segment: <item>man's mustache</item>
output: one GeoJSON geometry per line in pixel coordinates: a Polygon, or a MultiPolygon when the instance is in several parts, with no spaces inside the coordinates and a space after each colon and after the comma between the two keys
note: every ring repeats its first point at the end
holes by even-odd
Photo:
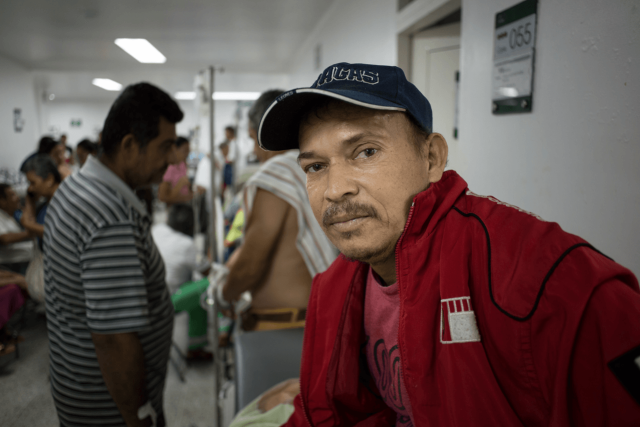
{"type": "Polygon", "coordinates": [[[364,217],[366,216],[374,218],[380,218],[376,210],[373,206],[363,204],[352,201],[347,201],[342,203],[330,205],[323,214],[322,221],[324,226],[327,227],[336,222],[336,218],[347,216],[351,218],[364,217]]]}

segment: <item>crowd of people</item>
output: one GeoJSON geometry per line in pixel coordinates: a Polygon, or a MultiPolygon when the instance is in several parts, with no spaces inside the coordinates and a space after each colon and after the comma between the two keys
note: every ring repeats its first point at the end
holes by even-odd
{"type": "MultiPolygon", "coordinates": [[[[465,426],[469,425],[552,426],[639,425],[640,291],[635,276],[578,237],[564,232],[559,226],[492,197],[477,196],[454,170],[445,171],[449,151],[445,137],[433,131],[431,105],[397,67],[340,63],[327,68],[309,88],[264,91],[248,113],[248,132],[260,165],[245,183],[234,173],[236,128],[228,126],[218,155],[210,153],[223,175],[220,191],[225,203],[225,263],[219,265],[195,237],[203,233],[201,207],[212,189],[197,185],[187,163],[191,141],[176,135],[176,125],[184,116],[177,103],[161,89],[144,82],[124,88],[107,115],[99,144],[83,139],[69,157],[66,142],[45,136],[19,169],[30,183],[23,202],[10,185],[0,184],[0,327],[29,299],[44,301],[49,334],[51,390],[61,425],[164,426],[163,394],[176,312],[188,312],[189,359],[211,359],[210,345],[228,344],[227,328],[220,343],[208,343],[208,315],[200,301],[210,285],[225,316],[244,332],[305,328],[300,377],[277,385],[241,411],[233,425],[278,425],[465,426]],[[154,220],[152,198],[167,206],[166,222],[154,220]]],[[[3,327],[0,355],[13,351],[19,336],[3,327]]]]}

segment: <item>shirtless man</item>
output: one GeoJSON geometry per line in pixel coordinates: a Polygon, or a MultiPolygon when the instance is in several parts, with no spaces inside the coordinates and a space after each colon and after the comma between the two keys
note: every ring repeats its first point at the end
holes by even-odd
{"type": "Polygon", "coordinates": [[[237,250],[229,264],[230,274],[221,294],[226,301],[236,301],[244,291],[250,291],[252,298],[252,307],[243,317],[243,329],[250,330],[280,329],[303,326],[313,276],[325,270],[335,258],[336,252],[313,217],[306,192],[306,180],[297,163],[298,150],[267,152],[257,145],[257,128],[267,107],[283,92],[275,90],[263,93],[249,111],[250,135],[256,144],[255,153],[262,166],[245,185],[243,207],[247,219],[243,246],[237,250]]]}

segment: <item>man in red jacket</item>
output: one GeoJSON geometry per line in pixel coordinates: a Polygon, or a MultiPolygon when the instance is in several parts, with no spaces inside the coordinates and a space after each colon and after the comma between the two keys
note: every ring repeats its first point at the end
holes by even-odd
{"type": "Polygon", "coordinates": [[[300,382],[301,391],[287,426],[572,426],[640,426],[640,293],[637,280],[630,271],[610,260],[582,239],[563,231],[559,226],[491,197],[475,195],[454,171],[444,172],[448,149],[443,136],[432,132],[431,105],[397,67],[339,63],[326,69],[311,88],[296,89],[282,94],[265,114],[259,130],[260,145],[267,150],[300,149],[299,162],[307,177],[307,189],[314,214],[327,236],[342,254],[327,271],[315,277],[308,307],[300,382]]]}

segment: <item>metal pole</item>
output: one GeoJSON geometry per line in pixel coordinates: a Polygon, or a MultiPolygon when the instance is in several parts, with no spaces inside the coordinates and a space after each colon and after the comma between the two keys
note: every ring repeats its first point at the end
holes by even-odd
{"type": "MultiPolygon", "coordinates": [[[[209,96],[210,108],[210,126],[209,133],[210,139],[211,181],[211,199],[209,228],[210,246],[211,255],[214,262],[221,262],[221,256],[217,250],[217,240],[222,237],[217,235],[217,230],[216,221],[218,220],[216,212],[216,202],[218,195],[218,189],[215,184],[216,166],[214,134],[215,136],[215,103],[213,99],[215,80],[215,67],[209,66],[210,90],[209,96]]],[[[215,427],[222,427],[222,417],[220,403],[220,394],[222,381],[223,369],[222,351],[218,347],[219,340],[218,333],[219,322],[218,321],[218,308],[216,299],[212,292],[216,283],[210,283],[207,294],[210,312],[213,317],[213,329],[210,334],[213,340],[212,344],[214,351],[214,364],[215,368],[214,391],[214,411],[215,427]]],[[[211,279],[216,275],[210,275],[211,279]]]]}
{"type": "Polygon", "coordinates": [[[219,262],[219,254],[217,252],[217,248],[216,239],[220,237],[216,235],[216,215],[215,202],[218,195],[218,190],[215,184],[216,167],[215,164],[215,146],[214,139],[215,131],[214,127],[215,121],[214,115],[215,105],[213,98],[215,79],[215,67],[211,66],[209,68],[210,87],[209,100],[211,106],[210,111],[210,127],[209,131],[210,137],[211,174],[211,198],[212,204],[210,207],[210,247],[212,259],[216,262],[219,262]]]}

